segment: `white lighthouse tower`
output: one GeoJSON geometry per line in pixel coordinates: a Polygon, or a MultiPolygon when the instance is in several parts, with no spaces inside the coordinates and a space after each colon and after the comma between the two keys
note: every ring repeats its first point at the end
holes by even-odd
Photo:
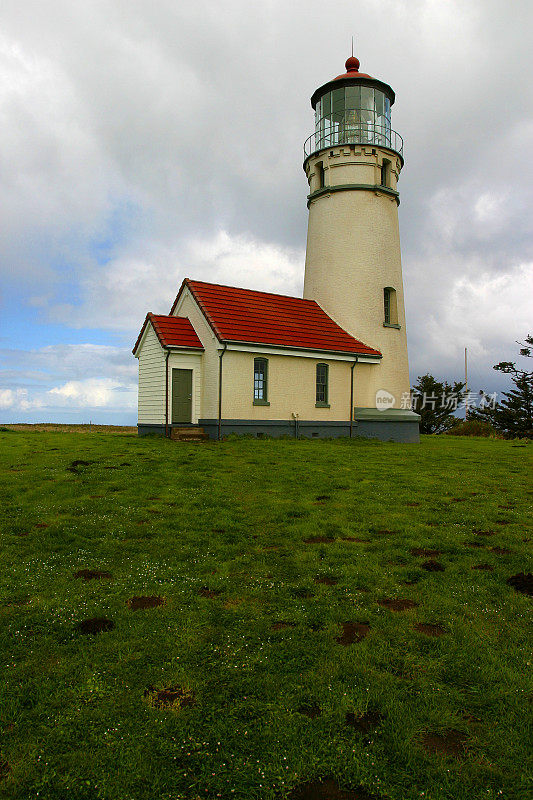
{"type": "Polygon", "coordinates": [[[376,409],[376,397],[388,396],[389,409],[400,409],[401,399],[410,391],[398,216],[399,195],[397,185],[403,162],[403,140],[391,127],[391,110],[395,97],[393,89],[387,84],[359,71],[359,60],[353,56],[346,61],[346,72],[323,85],[314,92],[311,101],[315,114],[315,131],[304,144],[304,168],[309,184],[308,206],[309,216],[304,291],[304,298],[316,300],[335,321],[355,337],[380,350],[383,355],[380,366],[357,365],[356,406],[376,409]]]}

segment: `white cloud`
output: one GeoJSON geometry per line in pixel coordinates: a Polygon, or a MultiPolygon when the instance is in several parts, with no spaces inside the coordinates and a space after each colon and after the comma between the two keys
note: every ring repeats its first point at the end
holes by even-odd
{"type": "Polygon", "coordinates": [[[137,386],[133,384],[124,384],[108,378],[93,378],[80,381],[69,381],[61,386],[52,388],[47,394],[50,399],[49,406],[72,406],[77,408],[114,409],[118,408],[126,410],[137,406],[137,386]]]}

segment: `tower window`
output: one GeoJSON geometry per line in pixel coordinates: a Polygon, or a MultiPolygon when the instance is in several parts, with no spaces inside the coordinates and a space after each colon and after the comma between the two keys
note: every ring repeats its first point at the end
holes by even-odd
{"type": "Polygon", "coordinates": [[[317,162],[317,166],[318,188],[324,188],[325,184],[325,172],[323,162],[317,162]]]}
{"type": "Polygon", "coordinates": [[[384,325],[397,325],[398,323],[396,293],[395,289],[391,287],[384,287],[384,325]]]}
{"type": "Polygon", "coordinates": [[[328,375],[329,369],[327,364],[321,363],[316,365],[316,405],[320,407],[328,407],[328,375]]]}
{"type": "Polygon", "coordinates": [[[381,167],[381,177],[380,181],[382,186],[386,187],[390,187],[390,172],[391,162],[384,158],[381,167]]]}
{"type": "Polygon", "coordinates": [[[267,404],[268,384],[268,363],[267,359],[261,358],[256,358],[254,361],[254,404],[260,405],[267,404]]]}

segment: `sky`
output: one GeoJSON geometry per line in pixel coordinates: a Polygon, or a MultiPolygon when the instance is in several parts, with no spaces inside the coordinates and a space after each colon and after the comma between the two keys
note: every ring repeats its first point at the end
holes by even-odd
{"type": "Polygon", "coordinates": [[[329,2],[273,0],[190,3],[179,0],[47,0],[3,0],[0,9],[0,421],[136,424],[137,362],[130,352],[147,311],[168,313],[183,277],[302,296],[308,189],[302,166],[302,145],[315,125],[309,99],[316,88],[344,71],[353,35],[362,70],[392,85],[396,93],[391,125],[405,140],[399,209],[411,379],[428,372],[440,379],[461,380],[464,369],[464,348],[468,347],[470,387],[499,392],[509,388],[508,377],[492,370],[493,363],[516,358],[519,341],[530,333],[533,290],[533,127],[532,54],[533,4],[528,0],[333,0],[329,2]]]}

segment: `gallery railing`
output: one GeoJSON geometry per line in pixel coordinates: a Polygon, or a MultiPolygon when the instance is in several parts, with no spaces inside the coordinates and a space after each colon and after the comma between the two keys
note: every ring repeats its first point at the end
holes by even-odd
{"type": "Polygon", "coordinates": [[[304,159],[322,149],[336,145],[348,144],[369,145],[375,145],[385,147],[394,151],[403,157],[403,138],[388,126],[366,122],[353,123],[345,122],[338,123],[327,120],[321,120],[318,129],[304,142],[304,159]]]}

